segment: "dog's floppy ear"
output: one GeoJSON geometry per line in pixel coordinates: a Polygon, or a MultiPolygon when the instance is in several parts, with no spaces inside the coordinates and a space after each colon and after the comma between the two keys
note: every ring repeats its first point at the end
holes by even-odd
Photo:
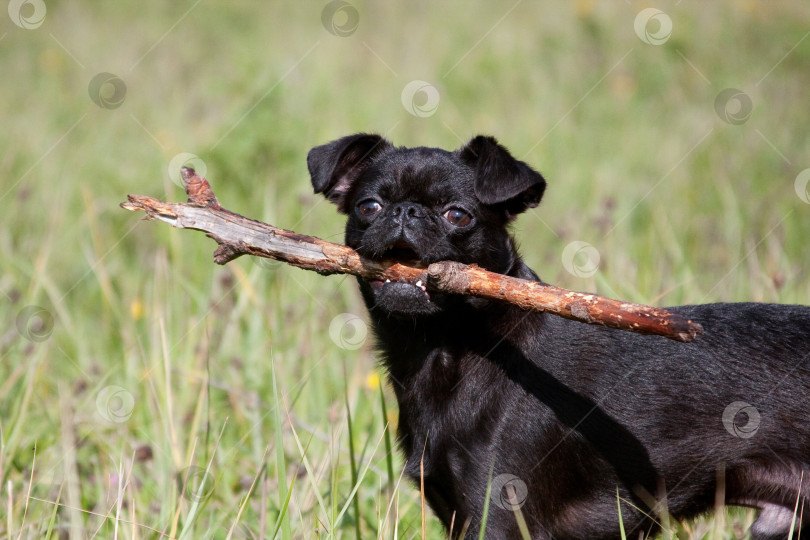
{"type": "Polygon", "coordinates": [[[312,148],[309,152],[307,158],[307,163],[315,193],[323,193],[325,197],[337,205],[339,210],[344,213],[348,213],[346,206],[346,195],[351,185],[371,162],[373,158],[386,149],[392,147],[391,143],[378,135],[361,133],[338,139],[326,144],[312,148]]]}
{"type": "Polygon", "coordinates": [[[489,205],[502,205],[511,217],[539,204],[545,189],[546,183],[543,176],[524,162],[516,159],[492,137],[478,135],[470,141],[467,145],[458,150],[459,158],[475,169],[475,194],[482,203],[489,205]]]}

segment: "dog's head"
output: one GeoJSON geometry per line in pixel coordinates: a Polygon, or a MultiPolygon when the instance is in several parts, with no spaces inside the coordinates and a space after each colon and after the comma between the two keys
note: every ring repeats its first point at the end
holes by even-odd
{"type": "MultiPolygon", "coordinates": [[[[355,134],[314,148],[309,152],[307,160],[314,190],[336,204],[340,212],[348,215],[345,242],[362,255],[373,260],[391,259],[404,263],[420,265],[446,260],[478,265],[489,270],[507,273],[518,257],[507,229],[508,223],[518,214],[539,203],[545,188],[544,178],[525,163],[516,159],[492,137],[478,136],[461,148],[451,152],[434,148],[397,148],[379,135],[355,134]]],[[[382,310],[386,315],[418,316],[439,313],[449,300],[442,295],[428,293],[416,286],[403,283],[365,282],[361,280],[361,289],[369,308],[382,310]]]]}

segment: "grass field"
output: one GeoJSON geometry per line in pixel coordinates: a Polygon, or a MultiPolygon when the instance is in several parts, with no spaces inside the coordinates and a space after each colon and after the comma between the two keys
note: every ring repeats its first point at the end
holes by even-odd
{"type": "MultiPolygon", "coordinates": [[[[476,133],[493,134],[550,180],[545,203],[520,219],[514,228],[526,259],[546,282],[654,305],[746,300],[810,304],[810,106],[810,4],[797,2],[662,2],[650,13],[646,3],[435,2],[191,2],[12,2],[0,19],[0,220],[0,538],[422,538],[422,510],[418,490],[401,478],[401,459],[390,447],[397,405],[378,371],[361,301],[352,278],[319,276],[293,268],[241,259],[219,268],[210,260],[214,244],[200,235],[142,221],[117,207],[129,192],[180,200],[183,194],[169,171],[188,161],[206,174],[226,207],[286,228],[340,241],[343,223],[331,205],[312,195],[304,158],[310,147],[358,130],[384,133],[397,144],[457,147],[476,133]]],[[[741,538],[754,513],[737,509],[672,528],[679,538],[741,538]]],[[[427,537],[442,538],[441,526],[427,511],[427,537]]]]}

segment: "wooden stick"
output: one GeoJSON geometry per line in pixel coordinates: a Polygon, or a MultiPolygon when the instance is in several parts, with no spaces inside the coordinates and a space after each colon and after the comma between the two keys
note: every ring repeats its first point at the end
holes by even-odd
{"type": "Polygon", "coordinates": [[[276,259],[297,267],[315,271],[325,275],[338,273],[355,275],[367,280],[389,280],[415,284],[420,280],[429,290],[479,297],[511,303],[524,309],[542,311],[577,321],[645,334],[657,335],[688,343],[704,330],[699,324],[664,309],[614,300],[596,295],[576,292],[488,271],[477,266],[448,261],[434,263],[425,268],[408,266],[392,261],[373,261],[365,258],[349,247],[286,230],[233,213],[220,205],[206,179],[197,175],[193,169],[183,167],[181,173],[188,196],[188,203],[168,203],[146,196],[128,195],[128,202],[121,203],[121,207],[131,211],[144,210],[147,218],[161,220],[175,227],[201,230],[219,244],[214,253],[214,262],[224,264],[242,255],[251,255],[276,259]]]}

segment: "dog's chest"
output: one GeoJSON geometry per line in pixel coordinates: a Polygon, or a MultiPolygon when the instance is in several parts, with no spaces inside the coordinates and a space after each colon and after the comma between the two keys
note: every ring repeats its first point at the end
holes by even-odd
{"type": "MultiPolygon", "coordinates": [[[[442,346],[423,351],[424,357],[416,361],[419,367],[399,380],[392,371],[391,380],[397,395],[400,413],[399,437],[409,465],[409,474],[462,474],[470,455],[481,455],[480,448],[492,445],[497,422],[493,420],[499,417],[505,407],[503,389],[511,384],[500,380],[504,375],[493,366],[489,360],[463,347],[442,346]]],[[[414,362],[415,358],[401,360],[414,362]]]]}

